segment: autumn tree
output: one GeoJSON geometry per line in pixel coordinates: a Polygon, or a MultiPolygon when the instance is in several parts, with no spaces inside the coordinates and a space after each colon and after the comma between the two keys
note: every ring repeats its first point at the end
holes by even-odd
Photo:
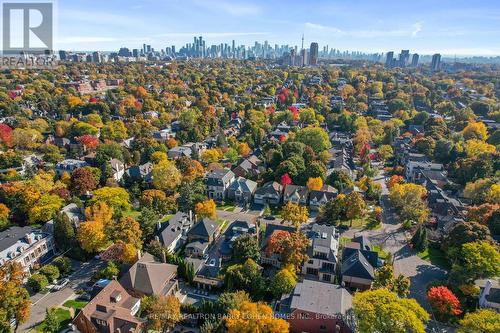
{"type": "Polygon", "coordinates": [[[389,189],[389,197],[397,210],[400,217],[404,220],[414,221],[418,223],[422,223],[426,221],[428,217],[429,211],[426,200],[427,191],[423,186],[411,183],[401,184],[396,183],[389,189]]]}
{"type": "Polygon", "coordinates": [[[496,333],[500,331],[500,314],[492,309],[485,308],[469,313],[465,314],[464,318],[459,322],[460,325],[458,331],[460,333],[496,333]]]}
{"type": "Polygon", "coordinates": [[[126,217],[122,217],[118,219],[112,220],[105,225],[105,230],[106,238],[114,242],[118,241],[122,241],[126,244],[130,244],[136,249],[140,249],[142,244],[141,238],[142,236],[142,232],[139,224],[133,217],[130,216],[126,217]]]}
{"type": "Polygon", "coordinates": [[[310,192],[311,191],[320,191],[323,186],[323,181],[321,177],[316,177],[312,178],[309,178],[307,182],[307,186],[310,192]]]}
{"type": "Polygon", "coordinates": [[[282,208],[281,214],[283,221],[290,222],[298,229],[302,224],[306,223],[309,217],[308,209],[300,205],[294,203],[290,201],[282,208]]]}
{"type": "Polygon", "coordinates": [[[273,313],[272,309],[264,303],[254,303],[246,301],[238,305],[237,309],[230,310],[228,316],[225,320],[226,327],[229,333],[287,333],[289,330],[289,325],[285,320],[276,318],[273,313]]]}
{"type": "Polygon", "coordinates": [[[152,176],[153,178],[153,186],[158,189],[167,191],[171,191],[178,187],[182,179],[182,175],[173,162],[168,160],[163,160],[153,166],[152,176]]]}
{"type": "Polygon", "coordinates": [[[487,139],[487,129],[485,124],[481,122],[471,122],[463,129],[462,134],[466,140],[473,139],[484,141],[487,139]]]}
{"type": "Polygon", "coordinates": [[[106,245],[106,237],[104,228],[104,224],[100,221],[88,221],[80,223],[77,234],[77,238],[81,246],[86,252],[91,253],[95,253],[106,245]]]}
{"type": "Polygon", "coordinates": [[[307,252],[307,248],[309,245],[309,240],[303,233],[299,232],[290,233],[286,231],[275,231],[269,238],[266,245],[266,255],[279,254],[282,264],[286,266],[291,265],[298,270],[303,263],[308,259],[307,252]]]}
{"type": "Polygon", "coordinates": [[[213,199],[209,199],[202,202],[197,203],[195,206],[195,211],[197,215],[201,218],[206,217],[213,219],[217,218],[216,209],[216,205],[213,199]]]}
{"type": "Polygon", "coordinates": [[[167,332],[175,326],[175,324],[181,320],[180,302],[175,296],[171,295],[166,296],[162,295],[159,296],[155,295],[143,297],[141,301],[141,307],[143,315],[148,319],[148,328],[156,331],[167,332]]]}
{"type": "Polygon", "coordinates": [[[394,273],[394,268],[392,263],[386,262],[382,267],[377,270],[375,274],[375,278],[373,284],[373,289],[379,289],[383,288],[387,289],[392,292],[396,293],[400,297],[407,297],[410,291],[410,279],[401,274],[396,277],[394,273]]]}
{"type": "Polygon", "coordinates": [[[11,332],[11,320],[16,319],[16,325],[13,331],[16,331],[19,325],[24,323],[29,319],[31,304],[29,293],[23,286],[24,273],[21,265],[13,261],[9,261],[0,268],[0,329],[5,332],[11,332]]]}
{"type": "Polygon", "coordinates": [[[105,203],[114,210],[115,213],[128,210],[131,208],[130,202],[130,198],[128,192],[124,189],[120,187],[102,187],[94,192],[93,197],[88,201],[88,205],[91,206],[97,203],[101,202],[105,203]]]}
{"type": "Polygon", "coordinates": [[[92,191],[96,189],[98,185],[98,180],[95,175],[90,168],[83,167],[85,168],[79,168],[73,171],[71,175],[71,188],[72,192],[78,196],[92,191]]]}
{"type": "Polygon", "coordinates": [[[385,289],[380,289],[355,293],[353,300],[353,308],[358,324],[358,329],[360,333],[386,332],[401,333],[411,332],[418,333],[425,333],[425,324],[429,319],[428,313],[413,299],[400,298],[394,293],[385,289]]]}
{"type": "Polygon", "coordinates": [[[46,193],[42,195],[35,205],[30,208],[28,212],[29,222],[32,223],[46,222],[52,219],[61,208],[64,202],[58,195],[46,193]]]}
{"type": "Polygon", "coordinates": [[[460,302],[450,289],[444,286],[431,287],[427,293],[427,299],[433,310],[433,312],[439,320],[446,321],[454,319],[462,313],[460,302]]]}
{"type": "Polygon", "coordinates": [[[461,282],[471,282],[481,278],[488,278],[498,276],[500,273],[500,254],[496,246],[484,241],[480,242],[473,242],[462,245],[461,250],[454,257],[451,273],[451,277],[455,280],[461,282]]]}
{"type": "Polygon", "coordinates": [[[233,259],[237,262],[243,262],[249,258],[257,262],[260,260],[261,253],[260,252],[260,247],[257,238],[249,234],[245,234],[238,237],[234,242],[232,247],[233,259]]]}
{"type": "Polygon", "coordinates": [[[297,282],[297,276],[295,272],[295,268],[292,266],[288,266],[283,268],[277,272],[272,279],[269,287],[275,297],[275,298],[279,298],[282,294],[286,294],[291,292],[295,286],[297,282]]]}

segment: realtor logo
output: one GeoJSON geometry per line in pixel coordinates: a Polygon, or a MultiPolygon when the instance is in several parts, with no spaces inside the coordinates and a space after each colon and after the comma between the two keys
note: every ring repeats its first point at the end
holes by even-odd
{"type": "Polygon", "coordinates": [[[50,2],[5,2],[2,4],[3,32],[3,54],[35,54],[46,53],[53,50],[53,4],[50,2]]]}

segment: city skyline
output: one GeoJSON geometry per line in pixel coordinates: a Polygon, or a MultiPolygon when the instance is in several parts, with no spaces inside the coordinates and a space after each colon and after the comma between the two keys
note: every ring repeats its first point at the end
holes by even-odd
{"type": "Polygon", "coordinates": [[[271,4],[260,1],[223,1],[173,0],[159,3],[154,1],[110,1],[102,2],[78,0],[74,1],[58,0],[57,5],[57,19],[56,49],[79,51],[114,51],[121,47],[140,48],[143,43],[151,44],[157,50],[173,45],[179,48],[192,41],[193,36],[203,36],[208,45],[226,43],[236,40],[237,45],[252,45],[256,41],[282,45],[300,46],[302,34],[305,39],[304,44],[307,49],[311,42],[318,42],[320,51],[326,45],[332,48],[373,53],[383,53],[393,50],[409,49],[424,56],[440,53],[444,56],[500,56],[500,30],[498,26],[500,11],[495,1],[479,1],[472,3],[464,1],[428,1],[398,3],[388,2],[374,4],[368,1],[317,1],[314,5],[293,1],[275,1],[271,4]]]}

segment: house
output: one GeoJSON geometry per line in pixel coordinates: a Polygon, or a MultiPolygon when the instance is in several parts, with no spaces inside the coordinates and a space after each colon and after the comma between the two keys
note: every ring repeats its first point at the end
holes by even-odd
{"type": "Polygon", "coordinates": [[[341,269],[342,281],[346,287],[353,289],[365,290],[370,288],[375,276],[375,268],[379,267],[383,264],[381,260],[379,260],[377,251],[372,251],[370,240],[365,236],[359,236],[352,239],[352,242],[347,244],[344,248],[342,254],[342,265],[341,269]]]}
{"type": "Polygon", "coordinates": [[[19,263],[24,271],[29,274],[31,269],[41,263],[46,261],[55,255],[56,251],[55,243],[52,234],[27,226],[23,227],[13,226],[1,232],[0,233],[0,267],[10,261],[19,263]]]}
{"type": "Polygon", "coordinates": [[[353,324],[349,319],[349,314],[352,307],[352,296],[346,289],[339,285],[304,279],[296,284],[293,291],[289,294],[283,295],[278,305],[279,313],[290,323],[290,333],[300,333],[304,332],[313,333],[324,333],[328,332],[341,333],[349,333],[353,332],[353,324]]]}
{"type": "Polygon", "coordinates": [[[476,280],[475,283],[476,286],[479,286],[480,290],[479,299],[479,306],[482,308],[490,308],[500,312],[500,284],[497,280],[493,280],[487,279],[489,280],[476,280]]]}
{"type": "Polygon", "coordinates": [[[309,198],[309,207],[311,211],[318,211],[320,207],[336,197],[339,191],[333,187],[329,185],[325,185],[319,190],[314,190],[310,191],[309,198]]]}
{"type": "Polygon", "coordinates": [[[405,176],[407,181],[410,182],[414,182],[416,178],[417,172],[425,170],[426,171],[444,171],[444,167],[443,164],[427,162],[410,161],[406,164],[405,171],[405,176]]]}
{"type": "Polygon", "coordinates": [[[188,244],[186,247],[185,252],[187,256],[198,256],[200,257],[204,255],[210,244],[216,239],[220,232],[220,226],[217,221],[212,220],[207,218],[204,218],[190,229],[187,234],[187,240],[188,244]]]}
{"type": "Polygon", "coordinates": [[[114,158],[109,161],[110,168],[111,166],[111,171],[113,179],[118,182],[122,179],[125,173],[125,167],[124,163],[117,159],[114,158]]]}
{"type": "Polygon", "coordinates": [[[302,272],[306,277],[328,283],[334,283],[337,261],[339,242],[339,234],[336,232],[335,227],[327,225],[321,225],[316,223],[309,226],[309,230],[307,230],[306,234],[311,243],[307,250],[309,260],[303,264],[302,272]]]}
{"type": "Polygon", "coordinates": [[[78,168],[84,167],[89,165],[84,161],[73,159],[67,159],[62,161],[57,164],[55,170],[58,176],[60,176],[64,173],[66,172],[70,174],[75,170],[78,168]]]}
{"type": "Polygon", "coordinates": [[[135,316],[140,307],[140,299],[132,296],[122,287],[118,281],[112,280],[82,309],[74,319],[73,322],[79,332],[86,333],[106,332],[111,333],[135,332],[137,333],[142,332],[146,325],[146,321],[135,316]]]}
{"type": "Polygon", "coordinates": [[[290,202],[301,205],[307,205],[309,195],[309,191],[307,187],[306,186],[292,185],[291,184],[285,186],[283,194],[283,201],[285,204],[289,202],[290,202]]]}
{"type": "Polygon", "coordinates": [[[223,260],[230,260],[232,256],[232,252],[233,244],[238,237],[248,234],[254,236],[257,234],[257,228],[254,222],[240,220],[236,220],[229,225],[224,234],[224,238],[218,250],[220,255],[223,260]]]}
{"type": "Polygon", "coordinates": [[[235,177],[234,173],[228,169],[214,169],[209,172],[206,177],[206,193],[209,198],[218,201],[222,201],[226,199],[227,194],[227,190],[231,183],[234,181],[235,177]]]}
{"type": "Polygon", "coordinates": [[[239,177],[256,177],[262,172],[262,168],[261,166],[262,162],[257,156],[253,155],[249,157],[244,159],[232,170],[235,175],[239,177]]]}
{"type": "Polygon", "coordinates": [[[172,253],[178,249],[186,242],[187,238],[187,234],[193,225],[193,221],[192,212],[188,212],[190,213],[178,212],[173,216],[166,222],[157,222],[157,229],[155,235],[155,240],[159,241],[162,245],[162,246],[166,248],[172,253]]]}
{"type": "Polygon", "coordinates": [[[269,265],[275,268],[281,268],[281,255],[274,253],[268,253],[267,248],[269,240],[273,234],[277,232],[284,231],[290,233],[290,234],[296,231],[295,227],[288,225],[272,223],[267,223],[264,236],[262,237],[261,246],[261,256],[260,263],[263,265],[269,265]]]}
{"type": "Polygon", "coordinates": [[[187,263],[192,264],[195,275],[193,282],[197,289],[200,289],[210,291],[216,290],[222,288],[223,282],[219,277],[220,267],[214,266],[210,266],[206,264],[204,259],[189,257],[185,259],[187,263]]]}
{"type": "Polygon", "coordinates": [[[133,180],[143,180],[146,182],[151,182],[152,180],[152,175],[153,165],[150,161],[146,163],[141,165],[134,165],[127,169],[125,173],[126,173],[127,177],[133,180]]]}
{"type": "Polygon", "coordinates": [[[281,201],[283,189],[282,185],[274,181],[266,183],[261,187],[257,188],[254,194],[254,203],[264,205],[270,204],[275,205],[279,205],[281,201]]]}
{"type": "Polygon", "coordinates": [[[177,278],[177,267],[178,266],[162,262],[158,262],[150,253],[144,253],[139,259],[127,272],[120,280],[120,284],[133,296],[139,298],[146,295],[174,295],[179,289],[177,278]]]}
{"type": "Polygon", "coordinates": [[[157,142],[163,143],[167,142],[170,138],[175,138],[175,132],[172,130],[174,129],[166,128],[161,130],[153,132],[152,136],[154,140],[159,141],[157,142]]]}
{"type": "Polygon", "coordinates": [[[179,147],[174,147],[172,148],[167,152],[168,158],[174,160],[183,157],[191,157],[192,153],[192,151],[190,148],[183,146],[177,146],[179,147]]]}
{"type": "Polygon", "coordinates": [[[76,228],[79,226],[80,222],[85,221],[85,217],[83,208],[78,206],[74,203],[71,203],[62,208],[60,212],[65,214],[74,227],[76,228]]]}
{"type": "Polygon", "coordinates": [[[237,177],[233,182],[228,188],[227,193],[228,198],[233,201],[239,203],[250,203],[255,192],[257,188],[257,183],[251,180],[241,177],[237,177]]]}

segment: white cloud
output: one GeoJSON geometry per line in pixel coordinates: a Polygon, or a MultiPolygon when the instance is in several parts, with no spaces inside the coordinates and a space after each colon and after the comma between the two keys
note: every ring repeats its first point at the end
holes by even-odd
{"type": "Polygon", "coordinates": [[[414,24],[413,27],[414,28],[412,32],[412,37],[416,37],[418,33],[422,31],[422,23],[418,22],[414,24]]]}
{"type": "Polygon", "coordinates": [[[211,10],[220,11],[233,16],[242,16],[255,15],[261,13],[261,8],[255,4],[249,3],[242,3],[234,1],[224,1],[218,0],[214,1],[202,0],[196,0],[195,2],[197,5],[211,10]]]}
{"type": "Polygon", "coordinates": [[[389,37],[415,37],[422,29],[422,24],[419,22],[414,24],[410,27],[402,29],[384,30],[343,30],[336,27],[328,26],[308,22],[303,25],[307,29],[315,30],[320,32],[331,33],[335,34],[330,37],[345,37],[366,38],[389,37]]]}
{"type": "Polygon", "coordinates": [[[155,35],[157,37],[186,37],[201,36],[211,38],[225,37],[240,36],[257,36],[268,35],[270,32],[184,32],[180,33],[166,33],[155,35]]]}

